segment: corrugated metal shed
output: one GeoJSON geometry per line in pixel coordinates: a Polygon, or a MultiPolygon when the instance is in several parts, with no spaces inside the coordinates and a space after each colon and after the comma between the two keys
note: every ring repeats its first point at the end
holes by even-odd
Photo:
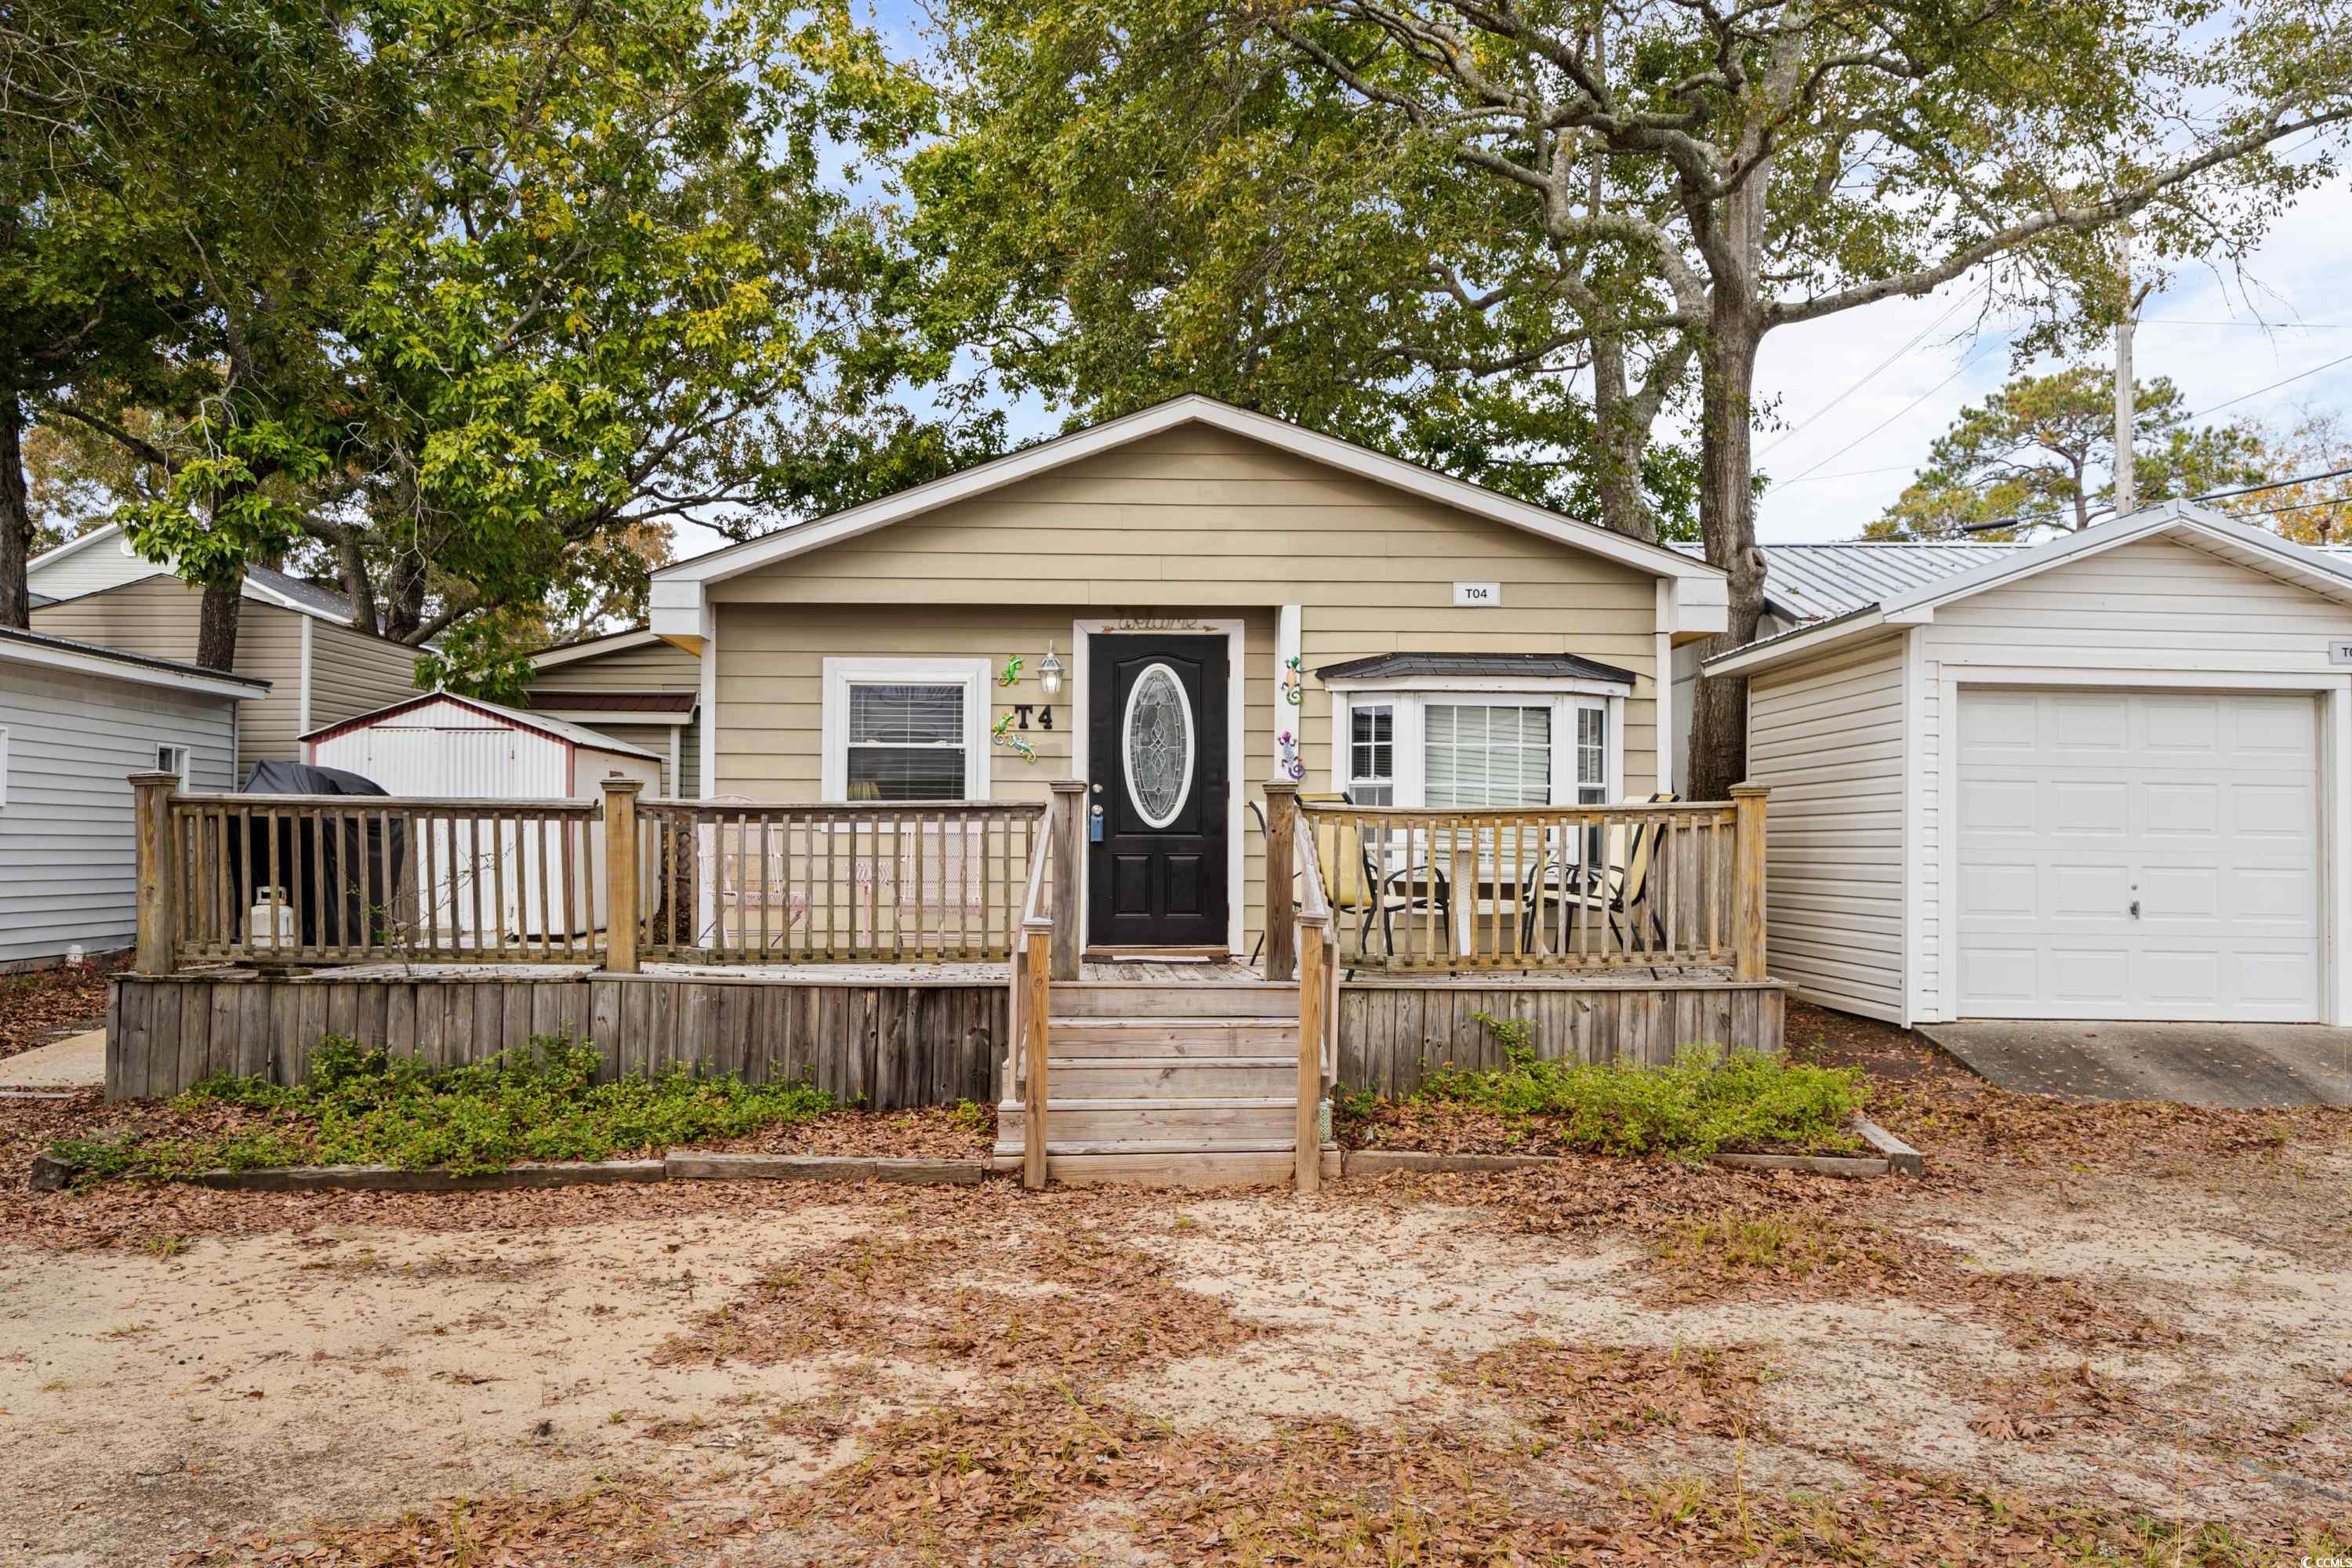
{"type": "MultiPolygon", "coordinates": [[[[311,731],[299,739],[312,743],[348,731],[383,724],[432,704],[436,721],[449,710],[470,710],[473,715],[546,735],[581,748],[624,754],[660,762],[658,754],[583,726],[546,715],[446,692],[436,691],[311,731]]],[[[476,728],[461,720],[454,728],[476,728]]],[[[497,728],[499,723],[479,727],[497,728]]]]}
{"type": "MultiPolygon", "coordinates": [[[[1766,597],[1769,609],[1786,620],[1807,621],[1844,614],[1940,578],[1949,576],[2031,546],[2026,543],[1969,542],[1864,542],[1769,543],[1759,546],[1767,563],[1766,597]]],[[[1700,545],[1685,542],[1675,547],[1695,555],[1703,553],[1700,545]]]]}

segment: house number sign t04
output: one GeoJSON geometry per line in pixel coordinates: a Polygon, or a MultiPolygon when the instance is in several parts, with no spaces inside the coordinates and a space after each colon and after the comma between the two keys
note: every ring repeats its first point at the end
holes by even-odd
{"type": "Polygon", "coordinates": [[[1457,607],[1485,608],[1500,606],[1502,602],[1499,583],[1472,583],[1457,582],[1453,584],[1453,604],[1457,607]]]}

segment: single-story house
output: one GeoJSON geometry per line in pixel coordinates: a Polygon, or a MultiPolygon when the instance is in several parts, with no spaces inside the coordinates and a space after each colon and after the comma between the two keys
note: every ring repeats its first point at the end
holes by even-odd
{"type": "Polygon", "coordinates": [[[1772,973],[1817,1003],[1906,1024],[1972,1017],[2352,1022],[2352,563],[2188,502],[2168,502],[2044,543],[2019,549],[1706,660],[1706,673],[1748,679],[1748,776],[1772,788],[1767,894],[1772,973]]]}
{"type": "Polygon", "coordinates": [[[605,736],[659,754],[665,760],[658,794],[685,799],[698,798],[701,758],[700,664],[696,655],[641,626],[560,644],[531,656],[535,671],[526,704],[532,711],[586,726],[605,736]]]}
{"type": "Polygon", "coordinates": [[[699,657],[699,796],[768,801],[1045,800],[1055,779],[1088,780],[1087,943],[1249,953],[1265,921],[1265,846],[1248,810],[1273,779],[1395,806],[1498,807],[1642,800],[1665,779],[1659,739],[1676,731],[1669,676],[1674,648],[1724,627],[1725,578],[1705,563],[1265,416],[1193,395],[1103,423],[900,493],[659,569],[653,579],[651,632],[699,657]]]}
{"type": "MultiPolygon", "coordinates": [[[[1763,543],[1759,548],[1767,566],[1763,611],[1754,640],[1769,638],[1807,623],[1841,615],[2029,547],[2021,543],[1972,541],[1866,541],[1827,542],[1763,543]]],[[[1689,714],[1704,646],[1696,643],[1677,646],[1674,658],[1674,710],[1689,714]]],[[[1679,789],[1688,778],[1689,725],[1677,725],[1674,736],[1674,778],[1679,789]]],[[[1687,542],[1675,546],[1696,557],[1704,552],[1701,544],[1687,542]]]]}
{"type": "MultiPolygon", "coordinates": [[[[352,607],[343,595],[284,573],[255,565],[245,577],[234,673],[267,683],[267,693],[242,706],[236,772],[242,779],[259,760],[301,761],[300,736],[309,730],[414,694],[417,648],[352,628],[352,607]]],[[[49,551],[28,563],[28,581],[48,603],[35,602],[33,627],[41,633],[170,661],[194,658],[203,595],[168,568],[131,552],[119,525],[108,524],[49,551]]]]}
{"type": "Polygon", "coordinates": [[[239,704],[267,700],[268,688],[258,680],[20,630],[0,628],[0,971],[54,962],[77,944],[91,954],[128,948],[134,933],[135,854],[131,773],[156,770],[178,773],[192,791],[226,790],[235,784],[239,704]]]}

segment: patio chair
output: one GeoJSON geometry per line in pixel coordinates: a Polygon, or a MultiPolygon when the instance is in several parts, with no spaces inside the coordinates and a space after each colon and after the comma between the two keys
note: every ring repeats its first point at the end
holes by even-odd
{"type": "MultiPolygon", "coordinates": [[[[1550,848],[1522,881],[1520,952],[1532,952],[1538,932],[1561,929],[1559,917],[1546,914],[1547,907],[1576,910],[1580,920],[1593,913],[1604,918],[1621,950],[1629,950],[1637,926],[1633,911],[1646,895],[1659,828],[1648,821],[1628,829],[1623,823],[1609,826],[1604,857],[1597,862],[1566,855],[1566,845],[1550,848]]],[[[1661,950],[1665,945],[1665,932],[1654,909],[1645,910],[1648,924],[1661,950]]],[[[1653,794],[1644,804],[1669,804],[1680,798],[1669,791],[1653,794]]]]}
{"type": "MultiPolygon", "coordinates": [[[[1370,952],[1370,932],[1375,917],[1379,921],[1383,951],[1391,956],[1395,953],[1393,923],[1398,917],[1436,911],[1451,945],[1451,885],[1444,871],[1423,861],[1387,872],[1375,859],[1373,847],[1361,831],[1329,821],[1317,825],[1317,850],[1335,918],[1343,919],[1351,911],[1358,920],[1357,952],[1370,952]],[[1353,839],[1352,854],[1341,840],[1343,835],[1353,839]]],[[[1334,804],[1344,804],[1344,797],[1333,797],[1334,804]]]]}

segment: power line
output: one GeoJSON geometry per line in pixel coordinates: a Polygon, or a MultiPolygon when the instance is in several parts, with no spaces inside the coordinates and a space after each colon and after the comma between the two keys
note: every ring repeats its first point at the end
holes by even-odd
{"type": "Polygon", "coordinates": [[[2135,323],[2140,327],[2175,325],[2199,327],[2229,327],[2253,328],[2267,331],[2323,330],[2352,330],[2352,323],[2287,322],[2274,323],[2257,321],[2210,320],[2166,318],[2162,319],[2141,319],[2135,323]]]}
{"type": "Polygon", "coordinates": [[[1858,390],[1916,347],[1969,301],[1970,295],[1962,295],[1957,299],[1916,334],[1863,376],[1797,424],[1785,431],[1761,452],[1756,455],[1760,458],[1788,441],[1833,409],[1858,390]]]}
{"type": "Polygon", "coordinates": [[[2352,361],[2351,353],[2335,359],[2186,416],[2189,420],[2199,419],[2281,387],[2352,361]]]}
{"type": "Polygon", "coordinates": [[[2294,477],[2284,479],[2203,493],[2190,498],[2199,501],[2221,499],[2346,476],[2352,475],[2352,465],[2328,471],[2294,477]]]}
{"type": "Polygon", "coordinates": [[[1836,473],[1817,475],[1786,481],[1775,481],[1775,489],[1803,482],[1816,482],[1907,470],[1916,465],[1898,464],[1885,467],[1859,470],[1843,470],[1836,473]]]}
{"type": "Polygon", "coordinates": [[[1952,373],[1886,419],[1786,482],[1792,484],[1811,475],[1824,465],[1845,454],[1909,414],[1958,377],[1977,361],[1992,344],[1988,342],[1968,356],[1952,373]]]}

